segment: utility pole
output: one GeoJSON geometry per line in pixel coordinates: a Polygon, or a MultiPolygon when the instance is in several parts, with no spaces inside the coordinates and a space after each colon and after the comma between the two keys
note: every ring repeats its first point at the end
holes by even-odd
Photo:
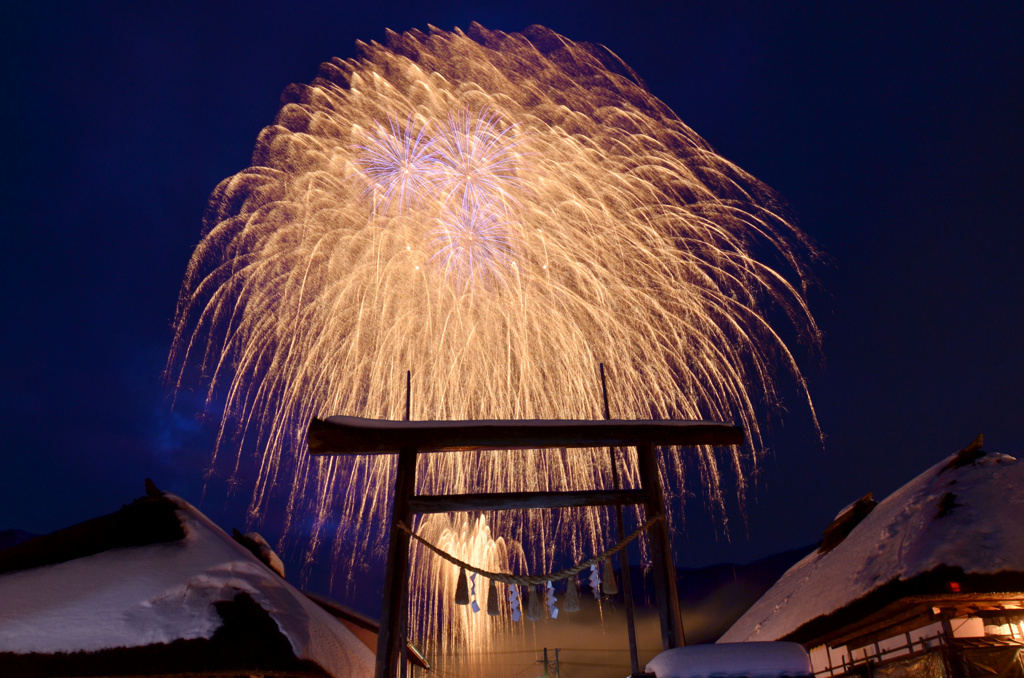
{"type": "Polygon", "coordinates": [[[544,671],[543,676],[547,678],[553,675],[550,672],[551,665],[553,664],[554,668],[554,678],[560,678],[560,667],[559,656],[560,648],[554,649],[555,657],[553,661],[549,661],[548,654],[548,648],[543,648],[543,660],[538,660],[537,664],[541,662],[544,666],[544,671]]]}

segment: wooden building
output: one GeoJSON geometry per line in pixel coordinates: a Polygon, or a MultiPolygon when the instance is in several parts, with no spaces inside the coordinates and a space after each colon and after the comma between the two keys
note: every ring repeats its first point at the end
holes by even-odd
{"type": "Polygon", "coordinates": [[[720,642],[787,640],[801,643],[809,650],[816,676],[912,676],[926,678],[1024,677],[1024,463],[1005,455],[984,452],[980,436],[972,445],[932,467],[879,503],[869,495],[842,510],[826,531],[821,547],[795,565],[729,629],[720,642]]]}

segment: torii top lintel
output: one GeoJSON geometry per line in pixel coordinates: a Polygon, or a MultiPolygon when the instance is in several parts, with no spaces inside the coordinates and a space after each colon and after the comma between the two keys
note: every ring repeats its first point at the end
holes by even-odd
{"type": "Polygon", "coordinates": [[[743,428],[727,422],[662,420],[488,420],[454,421],[392,421],[343,416],[334,416],[324,420],[312,418],[308,431],[309,453],[317,455],[360,454],[388,454],[411,448],[423,452],[603,447],[631,447],[643,443],[659,446],[737,446],[744,442],[743,428]]]}

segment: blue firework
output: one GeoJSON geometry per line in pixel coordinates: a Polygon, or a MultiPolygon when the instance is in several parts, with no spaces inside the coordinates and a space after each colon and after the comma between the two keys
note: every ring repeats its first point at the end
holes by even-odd
{"type": "Polygon", "coordinates": [[[390,116],[387,128],[377,122],[375,130],[367,133],[365,143],[356,146],[359,152],[357,160],[367,181],[365,195],[371,199],[379,210],[386,212],[394,203],[400,211],[417,205],[434,192],[433,187],[437,179],[438,162],[433,144],[423,124],[417,130],[411,115],[403,125],[390,116]]]}
{"type": "Polygon", "coordinates": [[[440,129],[436,142],[438,168],[436,188],[447,201],[466,201],[478,204],[488,200],[507,205],[510,190],[522,187],[517,172],[520,156],[514,125],[500,127],[500,117],[484,110],[475,115],[465,108],[460,113],[450,112],[446,125],[440,129]]]}
{"type": "Polygon", "coordinates": [[[514,261],[514,237],[511,223],[501,216],[503,212],[490,203],[479,204],[462,199],[456,208],[445,212],[433,230],[432,246],[435,253],[431,260],[444,277],[463,293],[471,286],[481,285],[487,288],[506,280],[505,275],[512,269],[514,261]]]}

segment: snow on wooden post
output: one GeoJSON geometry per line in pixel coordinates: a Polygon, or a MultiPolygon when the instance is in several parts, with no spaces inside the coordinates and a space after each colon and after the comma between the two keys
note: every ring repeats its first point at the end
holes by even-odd
{"type": "MultiPolygon", "coordinates": [[[[743,429],[728,423],[698,421],[550,420],[451,421],[387,421],[348,417],[332,417],[326,420],[312,419],[308,432],[309,451],[314,455],[359,454],[399,454],[377,657],[375,678],[395,678],[401,647],[401,631],[405,623],[408,594],[409,534],[395,526],[399,520],[411,527],[413,513],[638,504],[644,504],[647,516],[664,515],[664,503],[654,446],[742,445],[744,438],[743,429]],[[568,448],[616,447],[637,447],[641,485],[637,490],[494,493],[488,494],[415,496],[416,461],[418,453],[478,450],[506,450],[568,448]]],[[[661,520],[651,528],[651,548],[664,649],[670,649],[684,644],[674,567],[666,521],[661,520]]]]}

